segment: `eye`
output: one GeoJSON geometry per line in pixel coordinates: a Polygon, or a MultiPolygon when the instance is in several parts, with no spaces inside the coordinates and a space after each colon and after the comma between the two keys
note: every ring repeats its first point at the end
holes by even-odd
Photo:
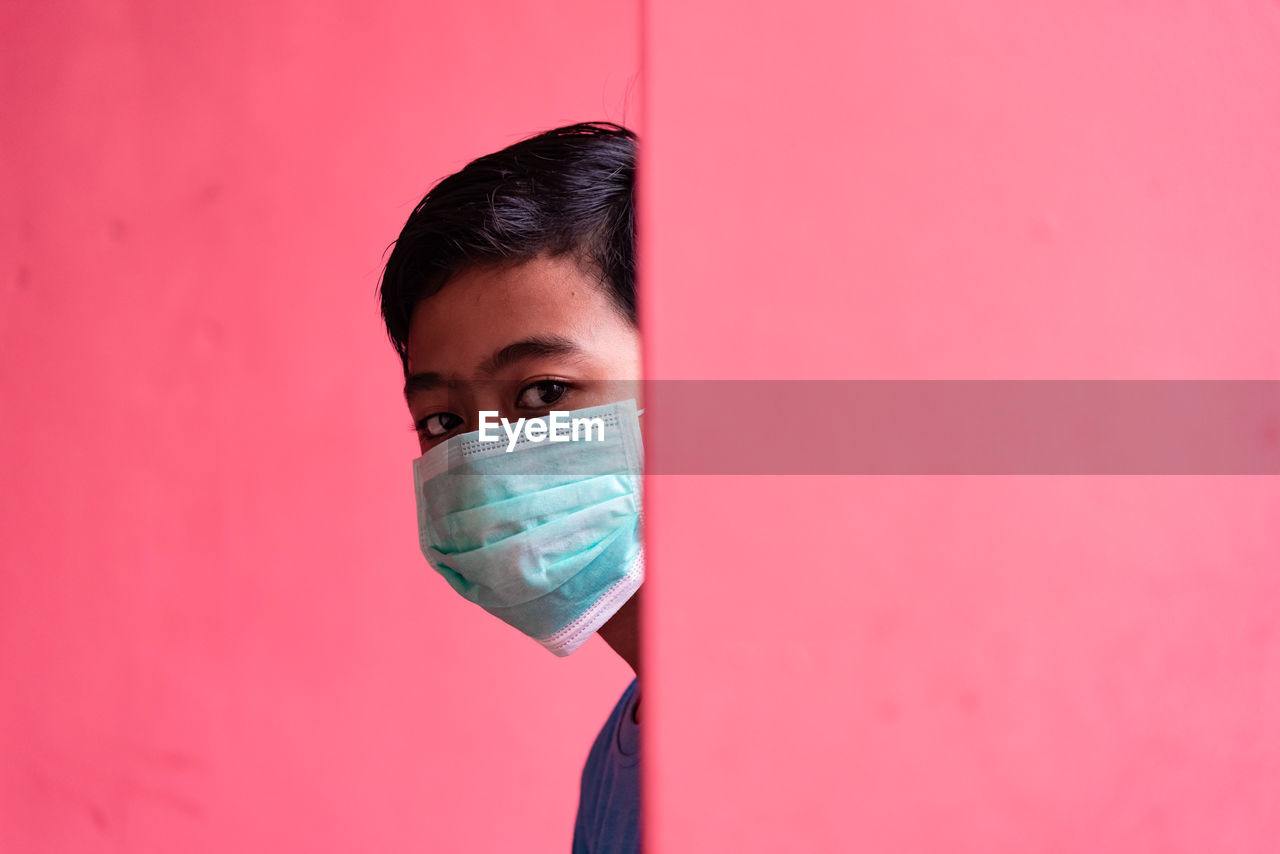
{"type": "Polygon", "coordinates": [[[535,382],[523,387],[516,401],[516,408],[536,410],[544,409],[561,399],[570,386],[562,381],[548,379],[535,382]]]}
{"type": "Polygon", "coordinates": [[[459,416],[446,412],[442,412],[425,416],[414,424],[415,431],[421,436],[431,439],[440,438],[460,425],[463,421],[459,416]]]}

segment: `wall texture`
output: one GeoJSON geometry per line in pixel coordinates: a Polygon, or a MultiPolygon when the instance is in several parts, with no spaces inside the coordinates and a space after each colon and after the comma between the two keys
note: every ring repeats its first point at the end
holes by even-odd
{"type": "MultiPolygon", "coordinates": [[[[1280,7],[1273,3],[734,3],[717,0],[647,0],[644,308],[651,379],[1280,379],[1280,7]]],[[[648,485],[650,652],[646,728],[650,851],[1134,852],[1271,851],[1280,826],[1280,483],[1273,477],[656,477],[648,485]]],[[[804,439],[804,420],[745,390],[738,418],[777,426],[758,454],[804,439]]],[[[675,417],[653,408],[650,427],[675,417]]],[[[659,436],[652,458],[670,455],[659,436]]]]}
{"type": "Polygon", "coordinates": [[[417,553],[410,460],[418,452],[399,391],[399,364],[380,328],[374,290],[384,252],[423,191],[470,158],[547,127],[588,119],[637,120],[637,8],[634,3],[192,2],[54,0],[0,4],[0,561],[0,851],[9,852],[567,851],[582,760],[630,673],[598,640],[564,662],[456,597],[417,553]]]}

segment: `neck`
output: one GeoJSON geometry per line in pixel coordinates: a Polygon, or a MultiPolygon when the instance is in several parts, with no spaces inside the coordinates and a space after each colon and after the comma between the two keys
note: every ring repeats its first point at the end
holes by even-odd
{"type": "MultiPolygon", "coordinates": [[[[640,659],[640,605],[641,591],[637,591],[600,629],[598,633],[605,641],[630,667],[638,680],[641,674],[640,659]]],[[[632,719],[638,724],[640,717],[640,686],[637,686],[637,696],[632,719]]]]}
{"type": "Polygon", "coordinates": [[[638,679],[641,675],[640,656],[640,604],[641,592],[637,591],[597,632],[601,637],[630,667],[638,679]]]}

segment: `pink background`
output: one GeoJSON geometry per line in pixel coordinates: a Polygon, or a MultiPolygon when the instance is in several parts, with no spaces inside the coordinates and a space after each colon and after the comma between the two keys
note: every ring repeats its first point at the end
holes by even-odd
{"type": "Polygon", "coordinates": [[[426,188],[473,157],[541,129],[586,118],[637,121],[638,10],[634,3],[560,2],[552,12],[534,3],[30,2],[0,6],[0,115],[0,685],[0,851],[10,854],[57,852],[368,852],[569,850],[580,765],[630,672],[598,639],[564,662],[454,595],[418,553],[410,461],[418,453],[400,393],[399,364],[381,329],[374,289],[385,250],[426,188]]]}
{"type": "MultiPolygon", "coordinates": [[[[721,0],[647,0],[644,261],[646,342],[650,378],[1101,379],[1280,379],[1280,7],[1273,3],[740,3],[721,0]]],[[[648,479],[650,678],[645,696],[650,841],[654,852],[1273,852],[1280,828],[1280,485],[1274,477],[662,477],[648,479]]],[[[804,424],[747,394],[739,417],[774,421],[777,443],[805,441],[804,424]]]]}

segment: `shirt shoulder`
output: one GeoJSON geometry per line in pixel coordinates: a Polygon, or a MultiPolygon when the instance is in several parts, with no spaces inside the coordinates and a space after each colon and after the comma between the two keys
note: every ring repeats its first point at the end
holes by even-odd
{"type": "Polygon", "coordinates": [[[640,828],[639,727],[634,721],[633,712],[639,689],[638,680],[633,680],[624,692],[591,747],[582,774],[579,805],[575,824],[573,854],[632,854],[640,849],[640,828]]]}

